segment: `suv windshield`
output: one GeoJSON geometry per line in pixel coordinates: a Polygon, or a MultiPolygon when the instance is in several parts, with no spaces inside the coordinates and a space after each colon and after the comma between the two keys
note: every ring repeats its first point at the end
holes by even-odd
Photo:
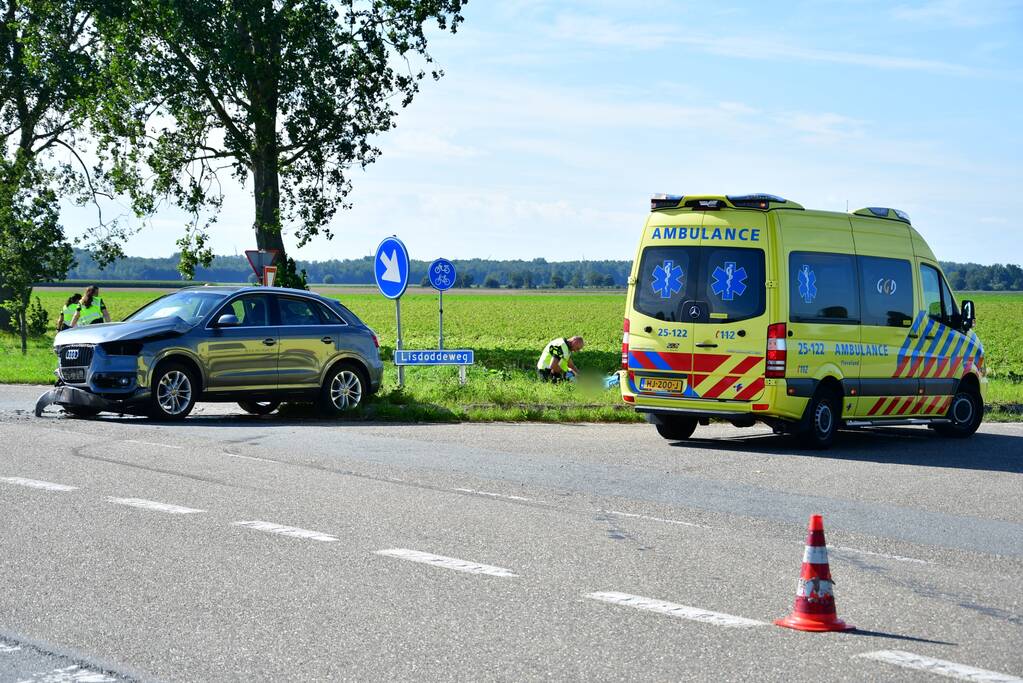
{"type": "Polygon", "coordinates": [[[196,291],[192,290],[175,293],[156,300],[129,316],[125,321],[141,321],[165,318],[176,316],[191,324],[197,323],[219,304],[226,297],[226,293],[210,291],[196,291]]]}
{"type": "Polygon", "coordinates": [[[674,246],[645,248],[641,260],[635,294],[634,307],[638,312],[664,321],[679,322],[683,302],[702,302],[710,319],[722,321],[738,321],[763,314],[765,301],[765,280],[764,253],[761,249],[720,246],[698,247],[674,246]]]}

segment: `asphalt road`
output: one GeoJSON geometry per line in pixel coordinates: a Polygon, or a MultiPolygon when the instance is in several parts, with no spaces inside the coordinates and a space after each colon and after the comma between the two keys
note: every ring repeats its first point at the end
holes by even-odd
{"type": "Polygon", "coordinates": [[[762,428],[702,427],[688,443],[668,443],[645,425],[428,425],[358,424],[243,416],[232,406],[206,405],[182,425],[162,425],[131,417],[76,420],[52,410],[38,420],[30,414],[41,387],[3,387],[0,400],[0,681],[229,680],[920,680],[1021,681],[1023,675],[1023,425],[987,425],[970,441],[949,441],[915,428],[842,433],[839,445],[824,453],[805,452],[762,428]],[[791,611],[809,514],[823,513],[840,616],[859,630],[811,635],[770,624],[791,611]]]}

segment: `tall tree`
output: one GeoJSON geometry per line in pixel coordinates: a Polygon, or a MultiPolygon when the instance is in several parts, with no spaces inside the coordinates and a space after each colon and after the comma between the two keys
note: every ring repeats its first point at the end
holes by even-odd
{"type": "MultiPolygon", "coordinates": [[[[23,350],[25,346],[24,314],[33,281],[25,277],[63,278],[72,261],[71,251],[58,220],[58,192],[82,201],[104,194],[105,176],[99,179],[78,153],[75,133],[101,85],[95,54],[97,42],[92,15],[83,0],[1,0],[0,5],[0,136],[3,145],[0,175],[0,258],[4,265],[0,270],[0,300],[21,324],[23,350]],[[55,157],[56,149],[66,151],[64,162],[55,157]]],[[[100,242],[111,236],[99,234],[100,242]]],[[[98,225],[105,226],[100,212],[98,225]]]]}
{"type": "MultiPolygon", "coordinates": [[[[209,234],[223,199],[217,175],[224,170],[252,187],[256,246],[287,254],[281,228],[291,228],[300,247],[319,234],[332,238],[328,223],[339,208],[346,208],[351,185],[350,169],[372,163],[380,153],[372,138],[394,126],[396,107],[410,104],[431,62],[426,27],[433,22],[441,30],[457,30],[465,0],[119,0],[115,13],[105,17],[104,31],[134,89],[127,98],[139,101],[131,117],[111,116],[104,135],[105,153],[123,170],[141,161],[156,174],[149,191],[172,199],[194,217],[180,241],[183,273],[191,277],[196,265],[210,263],[209,234]]],[[[284,285],[303,284],[289,258],[277,278],[284,285]]],[[[429,71],[435,80],[443,74],[437,70],[429,71]]]]}

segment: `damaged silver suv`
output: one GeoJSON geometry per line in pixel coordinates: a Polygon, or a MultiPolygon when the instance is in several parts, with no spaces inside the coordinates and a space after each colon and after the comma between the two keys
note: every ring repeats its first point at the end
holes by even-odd
{"type": "Polygon", "coordinates": [[[280,288],[252,287],[189,287],[157,299],[120,322],[85,326],[59,332],[55,339],[58,385],[38,399],[35,414],[56,403],[75,416],[90,417],[105,411],[148,415],[157,419],[174,420],[186,418],[197,401],[237,402],[242,409],[253,414],[269,414],[284,401],[315,402],[324,415],[333,416],[359,405],[380,387],[383,370],[377,336],[353,313],[338,302],[310,292],[280,288]]]}

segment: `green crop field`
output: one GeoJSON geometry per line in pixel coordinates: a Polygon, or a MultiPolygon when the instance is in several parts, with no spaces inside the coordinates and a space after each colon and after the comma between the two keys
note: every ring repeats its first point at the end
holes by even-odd
{"type": "MultiPolygon", "coordinates": [[[[625,293],[471,293],[459,292],[444,296],[445,348],[475,348],[477,365],[469,370],[469,385],[459,387],[456,368],[408,368],[405,391],[396,390],[396,369],[387,367],[384,390],[364,412],[363,416],[423,419],[637,421],[637,415],[621,401],[618,390],[604,391],[595,381],[618,367],[625,293]],[[542,345],[554,336],[580,334],[588,341],[585,349],[576,356],[577,364],[595,380],[590,383],[551,386],[534,380],[533,368],[542,345]]],[[[977,293],[978,333],[983,341],[991,380],[989,401],[999,407],[994,416],[1005,418],[1009,411],[1018,413],[1023,394],[1023,295],[977,293]]],[[[0,383],[52,383],[54,362],[50,338],[32,340],[29,354],[23,357],[12,334],[0,336],[0,383]]],[[[344,302],[379,334],[385,357],[389,357],[397,336],[393,302],[370,291],[325,287],[317,289],[344,302]]],[[[402,314],[406,348],[435,348],[437,343],[437,294],[411,290],[402,299],[402,314]]],[[[121,319],[160,294],[154,290],[104,290],[103,297],[115,321],[121,319]]],[[[53,320],[71,290],[59,288],[39,288],[37,294],[53,320]]]]}

